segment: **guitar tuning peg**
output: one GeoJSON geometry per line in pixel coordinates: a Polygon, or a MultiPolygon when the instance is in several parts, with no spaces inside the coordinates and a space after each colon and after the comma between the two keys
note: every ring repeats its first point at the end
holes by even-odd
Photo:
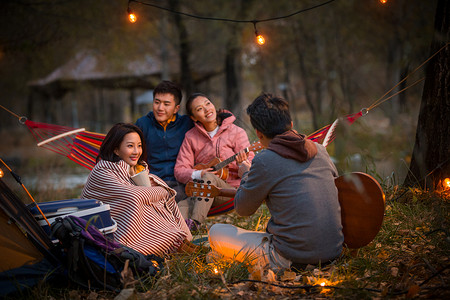
{"type": "Polygon", "coordinates": [[[198,197],[197,200],[200,201],[203,199],[200,197],[198,197]]]}
{"type": "Polygon", "coordinates": [[[196,183],[199,181],[197,179],[193,179],[193,182],[196,183]]]}
{"type": "Polygon", "coordinates": [[[204,183],[204,180],[199,180],[200,183],[204,183]]]}
{"type": "Polygon", "coordinates": [[[208,185],[212,183],[211,182],[209,179],[207,182],[208,185]]]}
{"type": "Polygon", "coordinates": [[[205,198],[205,202],[209,202],[210,199],[209,198],[205,198]]]}

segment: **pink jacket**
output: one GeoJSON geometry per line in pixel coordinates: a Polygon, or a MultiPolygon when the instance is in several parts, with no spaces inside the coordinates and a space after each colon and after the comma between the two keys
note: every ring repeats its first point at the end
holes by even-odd
{"type": "MultiPolygon", "coordinates": [[[[241,128],[233,124],[236,118],[232,115],[224,120],[215,136],[212,139],[201,124],[196,123],[194,127],[186,133],[186,134],[178,155],[174,170],[174,174],[177,180],[182,183],[186,183],[191,180],[191,174],[195,171],[194,166],[198,164],[207,164],[217,157],[222,161],[232,156],[250,145],[246,132],[241,128]]],[[[229,171],[227,182],[234,187],[238,187],[240,183],[240,179],[238,176],[238,167],[236,161],[234,161],[228,165],[229,171]]],[[[253,152],[249,152],[249,161],[254,157],[253,152]]]]}

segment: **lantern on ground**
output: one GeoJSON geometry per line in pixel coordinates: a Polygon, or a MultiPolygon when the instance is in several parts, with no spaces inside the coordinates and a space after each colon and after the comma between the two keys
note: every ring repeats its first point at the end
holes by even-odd
{"type": "Polygon", "coordinates": [[[446,178],[442,180],[442,186],[444,190],[450,190],[450,178],[446,178]]]}

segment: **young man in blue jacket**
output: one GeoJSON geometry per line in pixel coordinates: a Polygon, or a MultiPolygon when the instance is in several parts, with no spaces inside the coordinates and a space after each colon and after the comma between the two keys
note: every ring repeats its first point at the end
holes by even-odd
{"type": "Polygon", "coordinates": [[[147,160],[150,172],[158,176],[177,192],[176,201],[178,202],[186,198],[183,184],[177,182],[174,176],[174,168],[178,153],[186,132],[193,127],[192,120],[186,115],[178,115],[182,98],[182,92],[180,86],[173,82],[169,81],[161,81],[155,88],[153,92],[153,110],[146,115],[138,119],[136,124],[144,133],[147,150],[147,160]]]}

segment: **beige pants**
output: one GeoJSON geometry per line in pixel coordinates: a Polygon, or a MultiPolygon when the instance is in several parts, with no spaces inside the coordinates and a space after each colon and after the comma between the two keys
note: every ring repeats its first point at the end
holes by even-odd
{"type": "Polygon", "coordinates": [[[290,268],[291,261],[281,256],[274,248],[272,242],[272,235],[265,232],[258,232],[246,230],[229,224],[214,224],[209,231],[209,240],[211,248],[216,252],[224,256],[241,262],[243,261],[247,261],[254,265],[258,263],[263,266],[268,265],[273,271],[277,271],[290,268]]]}
{"type": "MultiPolygon", "coordinates": [[[[178,203],[179,209],[184,219],[188,219],[189,218],[197,221],[203,223],[206,218],[209,211],[212,207],[223,204],[231,198],[227,197],[218,196],[214,198],[203,198],[199,201],[197,198],[191,197],[183,200],[178,203]]],[[[205,183],[209,181],[213,185],[219,188],[233,188],[233,187],[217,176],[211,173],[207,173],[201,178],[205,183]]]]}

